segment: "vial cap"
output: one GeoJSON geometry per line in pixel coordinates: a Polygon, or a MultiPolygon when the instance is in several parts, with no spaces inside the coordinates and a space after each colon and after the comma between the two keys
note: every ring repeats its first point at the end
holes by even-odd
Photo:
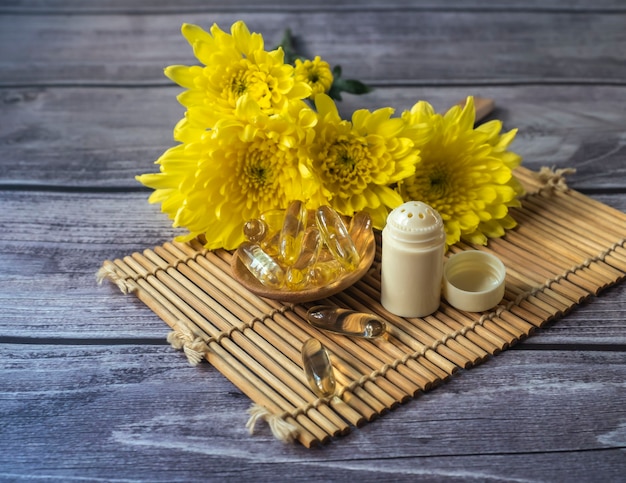
{"type": "Polygon", "coordinates": [[[491,253],[475,250],[470,250],[457,253],[449,257],[444,266],[443,279],[443,295],[450,305],[460,310],[471,312],[480,312],[491,309],[502,300],[505,290],[506,269],[502,261],[491,253]]]}
{"type": "Polygon", "coordinates": [[[444,231],[443,222],[438,212],[425,203],[417,201],[409,201],[391,211],[388,216],[385,228],[393,238],[403,241],[413,243],[420,243],[433,241],[442,239],[445,236],[444,231]]]}

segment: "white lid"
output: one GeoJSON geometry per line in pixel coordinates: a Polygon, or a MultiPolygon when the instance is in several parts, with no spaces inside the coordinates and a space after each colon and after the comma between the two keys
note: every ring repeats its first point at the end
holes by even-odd
{"type": "Polygon", "coordinates": [[[425,203],[417,201],[409,201],[391,211],[388,216],[385,228],[393,238],[402,241],[412,243],[422,243],[440,239],[445,236],[442,219],[438,212],[425,203]]]}
{"type": "Polygon", "coordinates": [[[445,262],[443,273],[443,295],[450,305],[460,310],[472,312],[481,312],[492,308],[500,302],[504,294],[506,269],[501,260],[494,255],[483,251],[470,250],[454,254],[445,262]]]}

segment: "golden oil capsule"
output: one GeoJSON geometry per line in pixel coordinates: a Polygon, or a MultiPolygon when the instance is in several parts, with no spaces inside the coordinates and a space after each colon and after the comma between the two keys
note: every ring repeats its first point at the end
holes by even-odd
{"type": "Polygon", "coordinates": [[[277,289],[283,287],[285,280],[285,275],[284,271],[274,258],[268,254],[257,244],[250,242],[243,242],[240,246],[237,252],[241,261],[246,267],[255,277],[259,282],[268,287],[277,289]]]}
{"type": "Polygon", "coordinates": [[[271,209],[263,212],[258,218],[267,225],[268,229],[268,235],[272,235],[278,233],[281,229],[284,221],[285,215],[285,210],[281,209],[271,209]]]}
{"type": "Polygon", "coordinates": [[[317,328],[348,336],[368,338],[374,338],[382,336],[386,333],[386,324],[384,320],[374,314],[364,313],[333,306],[319,305],[310,308],[307,312],[307,319],[310,324],[317,328]]]}
{"type": "Polygon", "coordinates": [[[286,284],[289,289],[294,290],[300,290],[306,288],[310,285],[310,271],[316,262],[323,244],[317,226],[313,225],[306,228],[302,241],[302,245],[300,255],[293,265],[289,266],[286,271],[286,284]]]}
{"type": "Polygon", "coordinates": [[[267,234],[269,229],[267,224],[263,220],[259,219],[252,219],[244,223],[243,230],[244,235],[248,241],[255,243],[259,243],[265,238],[267,234]]]}
{"type": "Polygon", "coordinates": [[[309,268],[308,273],[308,280],[310,285],[315,286],[323,286],[333,282],[346,272],[346,270],[338,260],[332,259],[331,260],[318,262],[309,268]]]}
{"type": "Polygon", "coordinates": [[[307,270],[301,270],[291,266],[286,268],[285,273],[285,287],[289,290],[296,291],[305,289],[309,287],[309,279],[307,270]]]}
{"type": "Polygon", "coordinates": [[[264,212],[259,216],[259,220],[264,223],[267,229],[263,239],[261,240],[259,244],[263,249],[267,253],[273,257],[278,257],[279,254],[278,247],[279,238],[285,215],[285,210],[281,209],[272,209],[264,212]]]}
{"type": "Polygon", "coordinates": [[[359,264],[360,258],[359,254],[344,222],[335,210],[327,205],[323,205],[316,210],[316,218],[317,224],[323,239],[328,248],[335,258],[349,271],[356,269],[359,264]]]}
{"type": "Polygon", "coordinates": [[[357,252],[362,253],[365,247],[365,243],[371,231],[372,223],[370,214],[364,211],[360,211],[355,214],[350,221],[348,229],[349,235],[353,241],[357,249],[357,252]]]}
{"type": "Polygon", "coordinates": [[[286,211],[280,234],[278,245],[279,256],[285,265],[292,265],[298,258],[302,249],[302,241],[307,224],[307,218],[308,212],[304,203],[299,200],[294,200],[289,205],[286,211]]]}
{"type": "Polygon", "coordinates": [[[316,263],[323,245],[321,235],[317,226],[310,226],[306,228],[302,241],[300,253],[298,258],[293,265],[295,268],[304,269],[311,266],[316,263]]]}
{"type": "Polygon", "coordinates": [[[323,398],[332,396],[335,392],[336,383],[333,368],[326,348],[316,338],[310,338],[303,344],[302,351],[302,358],[305,375],[311,388],[316,395],[323,398]]]}

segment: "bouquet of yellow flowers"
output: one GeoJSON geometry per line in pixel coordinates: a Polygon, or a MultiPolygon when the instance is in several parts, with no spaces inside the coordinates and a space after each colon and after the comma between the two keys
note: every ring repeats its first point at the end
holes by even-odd
{"type": "MultiPolygon", "coordinates": [[[[241,20],[232,25],[230,35],[214,24],[208,33],[196,25],[183,24],[182,32],[202,65],[166,67],[164,74],[185,89],[177,98],[186,109],[185,116],[174,128],[174,138],[178,143],[158,158],[159,172],[137,176],[138,181],[154,190],[148,201],[161,204],[161,208],[173,221],[173,226],[185,228],[189,233],[178,238],[183,241],[204,235],[207,249],[234,249],[244,241],[243,223],[275,208],[285,209],[292,200],[303,200],[311,210],[326,204],[348,218],[360,211],[369,212],[374,228],[383,229],[390,210],[409,200],[423,201],[438,211],[444,221],[448,246],[462,240],[482,244],[516,225],[508,209],[518,205],[522,188],[512,172],[522,159],[507,149],[517,131],[502,133],[502,122],[494,120],[474,128],[475,110],[471,96],[463,107],[455,106],[444,115],[437,114],[429,103],[420,101],[397,117],[392,108],[355,111],[350,120],[342,119],[333,98],[338,99],[341,86],[350,93],[350,81],[339,82],[340,71],[318,57],[311,60],[296,58],[286,59],[282,46],[267,52],[262,35],[250,32],[241,20]]],[[[354,92],[364,92],[368,89],[356,82],[354,92]]]]}

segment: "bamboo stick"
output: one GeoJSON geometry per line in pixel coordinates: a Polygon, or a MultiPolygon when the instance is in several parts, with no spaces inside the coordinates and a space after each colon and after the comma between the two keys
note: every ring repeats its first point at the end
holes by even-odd
{"type": "Polygon", "coordinates": [[[565,215],[564,217],[571,225],[581,229],[584,234],[590,222],[593,226],[602,227],[601,233],[590,233],[602,237],[606,240],[625,238],[626,234],[626,229],[624,229],[624,223],[616,223],[616,220],[624,220],[624,214],[616,210],[611,209],[609,215],[606,204],[600,209],[593,209],[589,206],[594,204],[589,197],[582,198],[576,195],[575,191],[572,190],[566,193],[556,193],[556,196],[540,195],[541,200],[537,199],[532,199],[533,204],[538,205],[540,200],[543,206],[551,213],[561,213],[565,215]]]}
{"type": "MultiPolygon", "coordinates": [[[[412,352],[420,352],[424,351],[423,357],[439,368],[440,377],[445,380],[455,373],[459,367],[437,351],[439,350],[449,355],[451,355],[449,350],[438,345],[436,349],[424,350],[432,345],[436,340],[424,333],[411,327],[410,322],[406,319],[400,318],[387,311],[375,300],[368,296],[371,308],[375,310],[380,316],[386,319],[393,320],[395,324],[392,334],[397,340],[409,347],[412,352]]],[[[379,280],[373,278],[366,275],[364,279],[377,284],[379,289],[379,280]]],[[[458,354],[451,356],[457,358],[458,354]]]]}
{"type": "MultiPolygon", "coordinates": [[[[396,369],[411,381],[410,394],[414,396],[421,391],[429,390],[433,385],[438,382],[436,376],[425,369],[414,360],[409,358],[404,364],[398,364],[396,369]]],[[[375,350],[378,358],[383,360],[385,364],[393,364],[402,359],[408,354],[396,345],[390,342],[387,337],[376,342],[375,350]]],[[[372,308],[360,303],[349,294],[353,293],[358,294],[353,286],[349,291],[337,295],[336,298],[340,301],[340,305],[345,305],[357,311],[369,312],[373,313],[372,308]]],[[[361,343],[365,347],[369,348],[371,347],[361,343]]]]}
{"type": "Polygon", "coordinates": [[[463,313],[444,303],[440,305],[439,312],[458,322],[465,327],[470,327],[493,346],[492,356],[509,347],[511,343],[509,339],[510,334],[504,334],[487,319],[484,324],[477,324],[463,313]]]}
{"type": "MultiPolygon", "coordinates": [[[[377,414],[380,414],[391,408],[395,407],[399,403],[392,399],[385,390],[388,386],[381,377],[375,381],[367,381],[361,386],[357,386],[352,392],[363,400],[368,405],[374,409],[377,414]]],[[[321,337],[322,342],[331,352],[331,359],[337,361],[337,367],[345,374],[349,381],[348,385],[353,381],[358,381],[361,377],[369,372],[368,368],[364,368],[361,362],[351,358],[347,352],[329,336],[321,337]],[[355,367],[349,363],[357,364],[361,369],[355,367]]],[[[294,312],[289,311],[281,314],[289,323],[298,322],[302,319],[294,312]]],[[[306,337],[319,337],[312,326],[306,337]]],[[[375,415],[373,414],[368,417],[369,419],[375,415]]],[[[302,329],[307,330],[307,326],[302,329]]]]}
{"type": "Polygon", "coordinates": [[[593,213],[589,217],[583,218],[580,211],[575,211],[568,209],[566,203],[562,203],[556,204],[555,199],[542,196],[541,200],[533,199],[524,200],[524,206],[535,214],[547,221],[566,228],[572,233],[582,238],[588,238],[596,240],[605,245],[609,245],[618,241],[623,240],[626,235],[623,228],[613,220],[605,220],[593,213]]]}
{"type": "MultiPolygon", "coordinates": [[[[509,232],[506,237],[510,239],[517,245],[530,251],[541,243],[544,249],[553,256],[561,259],[566,263],[573,265],[578,265],[584,262],[591,257],[597,257],[604,248],[599,247],[595,249],[574,242],[574,240],[571,236],[565,245],[558,235],[553,231],[549,237],[539,237],[539,232],[531,230],[523,224],[517,232],[509,232]]],[[[598,260],[595,264],[596,266],[595,270],[599,272],[603,280],[610,281],[614,280],[624,273],[601,260],[598,260]]],[[[521,216],[526,222],[528,219],[528,215],[524,212],[521,216]]],[[[529,226],[538,227],[528,222],[529,226]]]]}
{"type": "MultiPolygon", "coordinates": [[[[542,205],[534,202],[534,200],[526,200],[522,212],[526,218],[526,223],[533,227],[536,232],[552,236],[556,236],[561,240],[567,243],[575,242],[580,244],[581,248],[586,245],[592,249],[592,253],[599,249],[603,249],[607,248],[612,244],[621,240],[624,236],[621,232],[614,238],[605,236],[601,233],[594,233],[597,231],[603,232],[604,227],[594,225],[598,215],[593,213],[593,217],[588,221],[591,225],[581,227],[571,226],[559,216],[554,215],[550,212],[543,212],[542,205]],[[592,226],[593,236],[589,236],[589,226],[592,226]],[[576,237],[571,235],[576,233],[576,237]]],[[[613,225],[616,220],[612,220],[613,225]]]]}
{"type": "MultiPolygon", "coordinates": [[[[425,331],[415,326],[411,319],[400,318],[392,315],[388,312],[379,304],[378,300],[373,300],[363,292],[353,288],[353,292],[363,300],[369,303],[369,308],[378,315],[392,323],[396,330],[400,330],[419,342],[420,346],[412,347],[414,351],[421,351],[424,346],[431,347],[445,336],[434,329],[435,335],[433,335],[433,330],[425,331]]],[[[445,344],[439,344],[437,347],[432,349],[441,354],[441,356],[450,361],[455,365],[460,367],[467,368],[471,364],[471,360],[459,353],[452,350],[445,344]]],[[[355,307],[362,310],[368,310],[365,306],[354,299],[347,294],[343,294],[342,298],[347,300],[355,307]]]]}
{"type": "MultiPolygon", "coordinates": [[[[213,341],[208,345],[211,350],[206,355],[207,360],[238,387],[243,392],[254,401],[264,406],[276,414],[282,414],[285,410],[289,412],[295,409],[274,390],[262,382],[250,371],[213,341]]],[[[190,328],[194,325],[164,297],[159,289],[152,290],[158,286],[156,278],[147,274],[140,266],[136,267],[132,258],[126,257],[124,261],[116,259],[115,263],[128,277],[141,276],[136,282],[148,294],[154,295],[153,302],[169,309],[156,312],[172,329],[181,321],[185,321],[190,328]],[[131,261],[131,265],[125,263],[131,261]],[[147,279],[151,279],[152,284],[147,279]]],[[[295,418],[287,415],[285,420],[297,429],[297,439],[307,448],[323,442],[307,429],[308,418],[300,414],[295,418]]]]}
{"type": "MultiPolygon", "coordinates": [[[[589,258],[595,257],[604,252],[605,254],[604,259],[595,262],[610,279],[616,280],[623,276],[626,269],[626,256],[622,256],[614,250],[610,252],[606,253],[606,250],[613,245],[608,246],[590,237],[573,237],[571,233],[565,227],[558,225],[550,225],[528,212],[520,212],[518,217],[525,223],[518,228],[519,233],[526,238],[533,240],[537,243],[543,243],[542,240],[549,237],[555,240],[551,243],[559,243],[568,247],[568,249],[579,254],[583,261],[589,258]]],[[[567,255],[568,251],[564,253],[567,255]]]]}
{"type": "MultiPolygon", "coordinates": [[[[353,287],[351,291],[368,303],[371,311],[383,318],[392,323],[391,327],[396,330],[389,331],[391,335],[408,346],[415,352],[420,352],[427,348],[431,348],[429,351],[424,352],[424,357],[430,357],[426,354],[431,350],[437,352],[439,346],[433,350],[431,346],[438,340],[429,335],[414,328],[410,323],[408,319],[400,318],[388,312],[379,304],[377,300],[373,300],[363,292],[353,287]]],[[[434,362],[450,375],[458,370],[454,362],[450,363],[448,357],[456,359],[464,366],[468,360],[444,347],[441,351],[442,360],[437,358],[434,362]]],[[[357,307],[365,310],[364,306],[359,304],[354,298],[345,293],[341,296],[357,307]]]]}
{"type": "Polygon", "coordinates": [[[574,190],[570,190],[564,193],[556,193],[556,196],[567,200],[566,202],[571,204],[579,209],[585,209],[604,220],[609,224],[615,224],[616,220],[623,221],[625,224],[622,224],[622,236],[626,236],[626,213],[620,211],[583,194],[574,190]]]}
{"type": "Polygon", "coordinates": [[[460,312],[444,302],[436,313],[424,318],[409,319],[392,316],[380,305],[380,232],[374,265],[370,273],[349,289],[330,298],[336,303],[356,310],[372,312],[388,320],[392,330],[387,341],[353,340],[337,335],[324,334],[307,323],[305,306],[291,306],[255,296],[244,289],[231,277],[229,252],[207,252],[196,240],[186,244],[175,242],[105,264],[119,273],[138,298],[174,329],[182,324],[207,342],[209,349],[206,358],[254,401],[298,427],[298,440],[308,447],[349,431],[350,424],[358,426],[448,378],[460,367],[469,368],[500,352],[554,318],[560,317],[580,302],[626,276],[626,215],[574,191],[548,190],[536,174],[520,167],[515,172],[528,191],[521,208],[511,211],[520,224],[502,238],[490,241],[489,248],[457,245],[450,252],[472,248],[495,252],[507,265],[506,293],[500,307],[482,314],[460,312]],[[329,347],[341,388],[341,398],[317,401],[303,374],[299,352],[303,341],[313,335],[329,347]]]}
{"type": "MultiPolygon", "coordinates": [[[[212,336],[215,337],[219,334],[219,330],[207,317],[217,320],[217,314],[208,308],[195,296],[186,292],[183,286],[164,270],[156,270],[158,266],[139,253],[133,253],[133,259],[147,270],[155,273],[154,277],[161,281],[168,289],[167,294],[170,301],[174,303],[188,318],[212,336]]],[[[221,343],[222,346],[243,364],[244,364],[269,386],[276,388],[281,395],[293,405],[292,410],[307,403],[293,388],[286,384],[267,367],[259,363],[253,358],[249,357],[244,349],[230,339],[224,338],[221,343]]],[[[330,423],[323,418],[316,412],[312,412],[305,426],[321,441],[326,442],[329,436],[324,427],[331,427],[330,423]]]]}
{"type": "Polygon", "coordinates": [[[567,272],[567,278],[591,294],[600,281],[593,273],[590,273],[584,269],[580,269],[572,272],[572,266],[552,257],[548,258],[542,253],[533,253],[520,248],[506,239],[500,239],[498,244],[493,245],[494,251],[498,251],[502,257],[507,257],[511,260],[516,260],[516,263],[520,268],[528,270],[526,273],[544,276],[546,280],[567,272]]]}
{"type": "Polygon", "coordinates": [[[473,364],[479,364],[487,360],[491,353],[478,343],[486,344],[487,343],[474,332],[470,331],[464,331],[463,327],[439,312],[434,314],[426,317],[423,319],[434,326],[440,327],[441,331],[447,334],[453,335],[455,341],[466,348],[469,351],[474,354],[476,358],[473,364]]]}
{"type": "MultiPolygon", "coordinates": [[[[453,337],[449,337],[449,332],[442,328],[441,324],[426,321],[423,319],[408,319],[409,322],[415,326],[416,330],[420,331],[435,341],[441,341],[449,349],[449,353],[443,353],[442,355],[450,360],[457,365],[466,369],[472,365],[477,364],[480,360],[480,356],[470,350],[461,344],[453,337]]],[[[353,293],[361,299],[370,302],[370,309],[374,305],[371,300],[367,300],[367,296],[357,288],[353,293]]],[[[363,311],[368,310],[368,306],[355,300],[355,306],[363,311]]]]}
{"type": "MultiPolygon", "coordinates": [[[[498,240],[500,243],[492,243],[491,248],[501,259],[506,260],[505,265],[517,266],[520,271],[529,275],[540,276],[545,280],[550,280],[561,273],[565,273],[568,267],[564,268],[556,266],[544,257],[526,252],[503,240],[498,240]]],[[[593,282],[582,276],[581,273],[576,272],[574,273],[568,273],[566,277],[569,281],[589,293],[593,293],[595,286],[593,282]]]]}
{"type": "MultiPolygon", "coordinates": [[[[197,258],[198,264],[238,294],[247,292],[225,271],[229,265],[213,253],[205,250],[202,247],[197,241],[193,241],[188,245],[184,244],[176,245],[188,254],[198,251],[204,255],[197,258]],[[221,263],[222,269],[219,268],[221,263]]],[[[369,391],[377,392],[378,389],[373,385],[367,384],[364,389],[357,388],[355,394],[348,402],[349,406],[369,421],[373,418],[377,416],[377,411],[384,410],[384,405],[371,395],[369,391]]],[[[282,308],[274,305],[270,305],[267,301],[248,292],[245,297],[238,296],[239,301],[245,299],[251,303],[261,311],[270,312],[282,308]]],[[[276,313],[272,316],[272,320],[280,324],[281,329],[281,333],[290,334],[292,327],[291,321],[283,322],[286,320],[283,314],[276,313]]],[[[296,343],[300,345],[304,341],[304,337],[296,343]]]]}
{"type": "MultiPolygon", "coordinates": [[[[478,345],[489,352],[489,354],[499,353],[503,348],[499,346],[502,341],[500,338],[497,342],[494,339],[492,334],[484,335],[483,333],[484,329],[482,327],[473,331],[471,336],[478,345]]],[[[371,284],[378,290],[380,290],[380,280],[376,278],[367,276],[363,278],[368,281],[367,282],[371,284]]],[[[461,327],[465,326],[462,322],[461,327]]]]}
{"type": "MultiPolygon", "coordinates": [[[[298,365],[301,356],[277,334],[272,332],[262,323],[254,324],[254,328],[246,327],[246,320],[263,320],[258,315],[254,315],[244,309],[240,303],[235,303],[224,295],[220,286],[213,285],[207,278],[203,278],[193,267],[200,268],[193,259],[186,263],[178,264],[177,269],[186,276],[206,294],[204,301],[214,300],[217,304],[214,309],[218,311],[222,317],[228,317],[231,313],[236,319],[229,322],[235,326],[244,326],[243,330],[266,354],[275,354],[276,362],[298,379],[303,379],[302,367],[298,365]],[[228,306],[228,312],[224,312],[221,307],[228,306]]],[[[185,255],[170,244],[166,244],[163,248],[156,247],[154,251],[171,265],[185,255]]],[[[341,428],[341,432],[345,433],[348,428],[344,421],[325,405],[318,405],[317,409],[337,426],[341,428]]],[[[355,417],[355,413],[345,406],[340,413],[353,424],[360,423],[361,417],[355,417]]],[[[311,392],[307,397],[308,402],[315,397],[311,392]]]]}
{"type": "MultiPolygon", "coordinates": [[[[385,392],[396,396],[388,405],[394,406],[410,397],[411,393],[406,393],[400,388],[398,388],[398,384],[406,384],[408,388],[413,384],[394,370],[390,370],[387,374],[388,378],[377,378],[377,384],[384,387],[385,392]]],[[[360,352],[357,346],[358,343],[347,338],[341,349],[346,355],[346,349],[352,354],[360,352]]],[[[369,362],[366,360],[359,360],[359,358],[352,360],[344,355],[343,360],[344,364],[350,361],[353,365],[356,361],[358,363],[369,362]]],[[[365,373],[371,372],[379,368],[383,364],[375,365],[369,363],[370,370],[362,373],[361,376],[365,373]]],[[[310,336],[319,338],[320,334],[318,330],[311,327],[313,331],[310,336]]],[[[363,352],[360,354],[365,357],[366,353],[363,352]]],[[[327,344],[330,340],[326,338],[327,344]]],[[[305,326],[305,330],[310,329],[305,326]]]]}

